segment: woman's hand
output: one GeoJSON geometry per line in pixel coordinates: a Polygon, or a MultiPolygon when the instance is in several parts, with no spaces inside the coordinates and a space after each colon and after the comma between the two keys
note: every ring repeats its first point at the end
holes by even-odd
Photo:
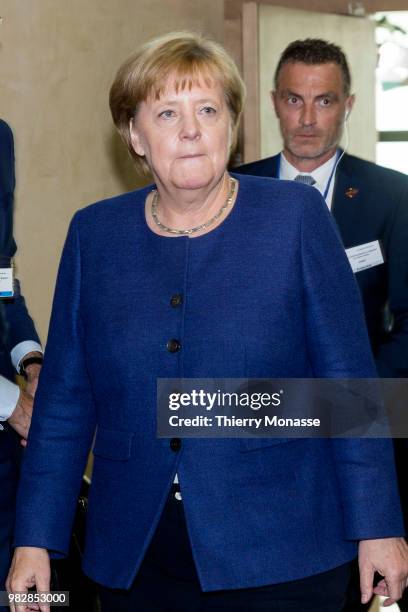
{"type": "MultiPolygon", "coordinates": [[[[33,547],[18,547],[15,551],[12,563],[6,583],[6,588],[9,593],[26,593],[30,587],[36,586],[37,592],[48,592],[50,589],[50,562],[48,553],[46,549],[33,547]]],[[[27,612],[33,610],[39,610],[42,612],[49,612],[51,606],[44,604],[23,604],[11,603],[10,608],[11,612],[27,612]]]]}
{"type": "Polygon", "coordinates": [[[391,538],[367,540],[360,541],[359,546],[359,554],[360,584],[362,596],[362,603],[368,602],[373,594],[388,597],[381,606],[390,606],[401,598],[407,583],[408,569],[408,546],[403,537],[392,537],[391,538]],[[373,579],[376,570],[383,578],[374,589],[373,587],[373,579]]]}

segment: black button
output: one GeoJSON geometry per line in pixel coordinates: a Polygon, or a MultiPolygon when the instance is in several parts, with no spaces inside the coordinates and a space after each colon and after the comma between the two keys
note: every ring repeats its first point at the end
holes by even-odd
{"type": "Polygon", "coordinates": [[[181,439],[177,438],[172,438],[170,441],[170,447],[172,451],[176,452],[180,450],[181,446],[181,439]]]}
{"type": "Polygon", "coordinates": [[[176,339],[172,339],[167,342],[167,350],[172,353],[178,352],[181,348],[181,346],[180,342],[176,339]]]}
{"type": "Polygon", "coordinates": [[[183,302],[183,298],[181,294],[175,294],[171,297],[170,301],[170,305],[174,308],[181,306],[183,302]]]}

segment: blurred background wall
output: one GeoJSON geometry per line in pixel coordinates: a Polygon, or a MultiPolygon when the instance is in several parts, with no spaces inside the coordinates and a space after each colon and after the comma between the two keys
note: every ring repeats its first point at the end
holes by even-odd
{"type": "Polygon", "coordinates": [[[130,160],[113,127],[108,106],[108,90],[118,67],[141,43],[161,33],[183,29],[199,30],[223,42],[223,0],[85,0],[2,0],[0,7],[0,115],[13,129],[15,140],[17,183],[15,207],[15,234],[19,248],[16,260],[18,272],[29,307],[43,341],[46,336],[58,261],[70,218],[77,209],[90,203],[137,187],[140,181],[133,170],[130,160]]]}

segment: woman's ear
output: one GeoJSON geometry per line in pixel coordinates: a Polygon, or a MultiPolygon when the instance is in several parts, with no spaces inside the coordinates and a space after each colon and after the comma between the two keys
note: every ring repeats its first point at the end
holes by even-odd
{"type": "Polygon", "coordinates": [[[130,140],[133,148],[136,154],[142,157],[145,156],[145,151],[142,142],[140,134],[135,125],[134,119],[132,118],[129,123],[130,140]]]}

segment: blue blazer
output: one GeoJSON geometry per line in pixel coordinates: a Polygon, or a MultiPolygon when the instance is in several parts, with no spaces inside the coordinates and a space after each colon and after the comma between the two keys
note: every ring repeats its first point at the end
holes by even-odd
{"type": "MultiPolygon", "coordinates": [[[[356,277],[363,300],[367,325],[373,351],[380,377],[408,377],[408,176],[350,155],[345,154],[340,162],[336,174],[332,211],[341,235],[345,248],[379,240],[383,249],[385,264],[356,273],[356,277]]],[[[279,156],[275,155],[237,168],[236,172],[259,176],[277,177],[279,156]]]]}
{"type": "MultiPolygon", "coordinates": [[[[28,340],[39,341],[33,322],[27,310],[24,299],[20,292],[18,282],[14,299],[0,300],[0,374],[13,378],[15,373],[10,362],[10,350],[20,342],[28,340]]],[[[15,185],[14,158],[14,150],[12,133],[8,125],[0,119],[0,255],[12,257],[16,254],[16,246],[13,236],[13,196],[15,185]]]]}
{"type": "Polygon", "coordinates": [[[156,439],[156,381],[158,377],[371,377],[374,370],[357,287],[327,208],[317,190],[292,183],[242,176],[236,205],[224,222],[210,233],[193,239],[159,237],[146,226],[143,203],[151,187],[102,202],[78,212],[71,223],[59,271],[48,342],[20,484],[15,545],[45,547],[57,556],[66,554],[81,478],[96,429],[94,469],[90,494],[84,569],[98,583],[126,589],[134,579],[156,527],[176,471],[180,481],[188,529],[201,587],[206,591],[257,586],[296,579],[328,570],[354,558],[358,539],[392,536],[403,534],[391,447],[388,440],[330,439],[183,439],[180,451],[173,451],[167,439],[156,439]],[[170,339],[178,339],[181,349],[170,353],[165,346],[170,339]],[[175,307],[169,302],[174,294],[183,295],[183,303],[175,307]]]}

